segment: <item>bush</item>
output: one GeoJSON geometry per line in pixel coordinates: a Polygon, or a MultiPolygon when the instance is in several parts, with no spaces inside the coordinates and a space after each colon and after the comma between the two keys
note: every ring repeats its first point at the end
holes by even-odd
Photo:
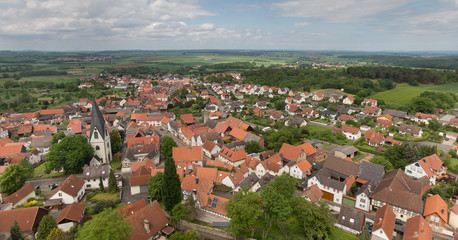
{"type": "Polygon", "coordinates": [[[91,192],[87,195],[86,200],[87,201],[92,201],[92,198],[97,194],[95,192],[91,192]]]}
{"type": "Polygon", "coordinates": [[[30,202],[36,200],[36,198],[34,197],[30,197],[32,198],[28,198],[27,201],[28,202],[30,202]]]}
{"type": "Polygon", "coordinates": [[[442,150],[438,150],[437,153],[438,156],[440,157],[444,155],[444,152],[442,150]]]}
{"type": "Polygon", "coordinates": [[[36,204],[37,202],[37,200],[33,200],[29,202],[25,204],[24,203],[24,207],[30,207],[36,204]]]}

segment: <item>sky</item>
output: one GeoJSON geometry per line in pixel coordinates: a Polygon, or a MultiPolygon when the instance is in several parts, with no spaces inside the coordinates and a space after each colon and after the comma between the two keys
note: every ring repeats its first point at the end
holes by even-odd
{"type": "Polygon", "coordinates": [[[458,0],[259,0],[78,0],[0,0],[0,50],[84,51],[118,50],[133,50],[230,49],[302,50],[390,51],[431,51],[458,50],[458,0]]]}

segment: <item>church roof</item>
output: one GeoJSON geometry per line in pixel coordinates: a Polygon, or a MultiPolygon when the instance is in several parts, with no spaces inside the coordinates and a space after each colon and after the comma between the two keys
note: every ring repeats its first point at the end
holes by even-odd
{"type": "Polygon", "coordinates": [[[91,120],[91,124],[90,135],[92,138],[94,129],[97,128],[103,140],[104,139],[106,138],[107,132],[105,121],[101,112],[95,100],[94,100],[92,105],[91,120]]]}

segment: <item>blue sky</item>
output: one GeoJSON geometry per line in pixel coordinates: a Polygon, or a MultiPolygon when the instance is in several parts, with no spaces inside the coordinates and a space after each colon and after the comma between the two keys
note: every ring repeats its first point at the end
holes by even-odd
{"type": "Polygon", "coordinates": [[[440,0],[430,1],[408,0],[256,0],[249,1],[229,0],[95,0],[0,0],[0,49],[5,50],[101,50],[136,49],[154,50],[173,49],[283,49],[308,50],[416,51],[458,50],[458,0],[440,0]]]}

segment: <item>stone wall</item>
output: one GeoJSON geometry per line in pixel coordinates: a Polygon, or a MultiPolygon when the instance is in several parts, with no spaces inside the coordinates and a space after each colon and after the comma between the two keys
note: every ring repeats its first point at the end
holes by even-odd
{"type": "Polygon", "coordinates": [[[235,236],[229,233],[219,229],[215,228],[208,227],[196,224],[182,220],[177,225],[177,229],[182,230],[190,229],[194,229],[200,233],[202,232],[204,233],[213,235],[222,238],[230,240],[235,239],[235,236]]]}

